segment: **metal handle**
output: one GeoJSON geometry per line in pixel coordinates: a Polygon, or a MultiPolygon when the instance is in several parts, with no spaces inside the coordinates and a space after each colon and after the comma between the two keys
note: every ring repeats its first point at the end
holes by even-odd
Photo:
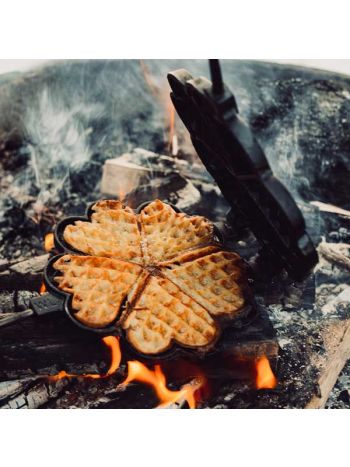
{"type": "Polygon", "coordinates": [[[210,59],[209,62],[210,72],[211,76],[213,93],[216,94],[222,94],[224,91],[224,87],[221,70],[220,64],[218,59],[210,59]]]}
{"type": "Polygon", "coordinates": [[[28,309],[21,312],[12,313],[0,314],[0,328],[3,327],[10,325],[15,322],[24,320],[25,319],[29,317],[34,315],[34,311],[32,309],[28,309]]]}

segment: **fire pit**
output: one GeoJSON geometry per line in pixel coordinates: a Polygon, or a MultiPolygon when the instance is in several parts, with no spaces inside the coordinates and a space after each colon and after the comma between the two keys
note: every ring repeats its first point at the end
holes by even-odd
{"type": "MultiPolygon", "coordinates": [[[[305,219],[308,232],[319,249],[320,261],[315,271],[296,283],[279,268],[267,248],[263,253],[247,222],[233,210],[227,218],[229,205],[193,150],[186,131],[170,105],[165,77],[169,69],[186,68],[196,75],[209,75],[205,62],[153,62],[115,61],[100,63],[91,61],[66,63],[52,66],[18,80],[9,80],[1,92],[2,190],[5,194],[0,205],[1,236],[0,293],[2,319],[11,319],[19,316],[42,291],[42,272],[48,260],[44,250],[44,238],[49,251],[52,246],[50,233],[56,222],[68,215],[81,215],[87,204],[111,193],[133,207],[158,196],[191,214],[196,213],[206,216],[224,230],[233,249],[249,262],[255,276],[254,289],[258,312],[239,327],[230,329],[215,353],[204,358],[195,357],[160,359],[141,358],[115,337],[100,338],[73,327],[62,313],[27,319],[0,330],[0,404],[4,407],[178,407],[320,407],[324,405],[349,355],[350,340],[348,295],[348,270],[349,216],[346,191],[348,142],[345,129],[350,82],[345,78],[325,73],[252,62],[223,62],[225,80],[234,93],[243,118],[248,121],[264,150],[275,173],[291,191],[305,219]],[[75,85],[82,82],[85,95],[79,101],[74,99],[75,85]]],[[[333,406],[346,406],[345,398],[334,400],[344,390],[339,382],[329,401],[333,406]]]]}

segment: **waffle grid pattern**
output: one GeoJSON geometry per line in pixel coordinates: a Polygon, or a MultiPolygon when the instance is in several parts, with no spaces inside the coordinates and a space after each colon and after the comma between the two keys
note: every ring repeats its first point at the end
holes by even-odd
{"type": "Polygon", "coordinates": [[[65,255],[55,262],[54,267],[63,274],[55,278],[60,289],[73,295],[72,305],[77,319],[88,326],[95,327],[101,327],[106,326],[111,322],[116,319],[120,308],[130,289],[142,272],[142,268],[137,265],[118,260],[96,257],[65,255]]]}

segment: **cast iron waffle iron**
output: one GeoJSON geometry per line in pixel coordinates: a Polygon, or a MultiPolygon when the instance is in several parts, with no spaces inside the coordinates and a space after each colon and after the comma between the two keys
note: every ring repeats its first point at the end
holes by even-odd
{"type": "MultiPolygon", "coordinates": [[[[220,321],[221,334],[219,338],[213,347],[200,349],[186,348],[174,342],[170,349],[156,354],[143,354],[130,345],[125,337],[125,331],[116,325],[119,315],[114,322],[105,327],[95,328],[85,325],[76,318],[72,303],[73,295],[59,289],[54,279],[60,272],[53,267],[54,263],[61,257],[67,254],[87,256],[80,251],[75,249],[66,242],[63,236],[65,228],[77,221],[90,221],[93,213],[94,202],[87,210],[85,216],[75,216],[65,218],[56,225],[54,232],[54,237],[56,249],[59,253],[50,258],[44,271],[44,280],[48,293],[30,301],[28,310],[18,313],[13,317],[0,321],[0,327],[8,325],[16,321],[35,315],[39,316],[57,312],[64,312],[75,325],[82,329],[102,336],[113,335],[122,337],[124,345],[128,347],[130,353],[139,357],[160,360],[171,358],[186,357],[199,358],[223,351],[232,341],[237,339],[236,334],[240,334],[244,329],[257,319],[258,315],[260,320],[256,327],[262,326],[269,327],[267,315],[261,316],[261,310],[257,314],[257,308],[250,290],[245,291],[245,305],[234,319],[220,321]]],[[[215,240],[227,250],[222,232],[214,224],[215,240]]],[[[140,212],[148,203],[144,203],[136,209],[136,213],[140,212]]],[[[170,205],[177,212],[181,212],[176,206],[170,205]]]]}
{"type": "Polygon", "coordinates": [[[274,175],[263,151],[249,127],[239,116],[235,97],[222,80],[220,66],[218,60],[210,60],[212,82],[202,77],[194,78],[190,73],[183,69],[168,74],[168,80],[172,91],[171,98],[176,110],[189,132],[195,149],[203,163],[216,182],[235,214],[239,213],[261,244],[289,273],[292,278],[300,280],[306,276],[318,261],[317,253],[305,229],[305,222],[301,212],[289,192],[274,175]]]}

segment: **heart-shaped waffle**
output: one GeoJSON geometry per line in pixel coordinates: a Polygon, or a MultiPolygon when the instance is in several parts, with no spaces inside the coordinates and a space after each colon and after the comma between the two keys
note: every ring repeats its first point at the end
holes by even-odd
{"type": "Polygon", "coordinates": [[[213,225],[205,218],[198,216],[188,216],[183,213],[178,213],[170,206],[158,200],[156,200],[145,207],[141,212],[139,218],[140,218],[141,232],[145,246],[144,255],[147,263],[157,263],[173,257],[191,248],[208,243],[213,242],[213,225]]]}
{"type": "Polygon", "coordinates": [[[205,218],[176,212],[172,207],[158,200],[150,203],[138,214],[118,201],[107,200],[97,202],[92,208],[91,221],[78,221],[65,227],[63,234],[66,243],[88,256],[80,256],[71,254],[60,257],[52,266],[61,273],[54,278],[61,291],[72,294],[72,306],[76,318],[85,325],[96,328],[103,328],[112,323],[125,330],[127,339],[137,351],[146,354],[157,354],[166,350],[175,342],[186,347],[206,349],[213,345],[220,332],[218,317],[236,317],[245,305],[244,290],[245,286],[241,260],[238,254],[226,251],[215,241],[213,225],[205,218]]]}
{"type": "Polygon", "coordinates": [[[125,206],[119,201],[111,201],[105,200],[96,203],[92,208],[94,212],[91,217],[91,221],[75,221],[74,225],[68,225],[65,229],[63,235],[66,242],[77,250],[87,254],[95,256],[115,258],[135,262],[142,262],[141,243],[141,238],[137,222],[137,217],[132,209],[125,206]]]}
{"type": "Polygon", "coordinates": [[[114,259],[92,256],[83,256],[63,255],[54,265],[55,269],[63,273],[55,279],[60,289],[66,292],[73,294],[72,304],[73,308],[76,312],[75,317],[85,325],[93,327],[101,327],[106,326],[115,320],[118,314],[122,304],[131,288],[142,272],[142,268],[138,265],[114,259]]]}

